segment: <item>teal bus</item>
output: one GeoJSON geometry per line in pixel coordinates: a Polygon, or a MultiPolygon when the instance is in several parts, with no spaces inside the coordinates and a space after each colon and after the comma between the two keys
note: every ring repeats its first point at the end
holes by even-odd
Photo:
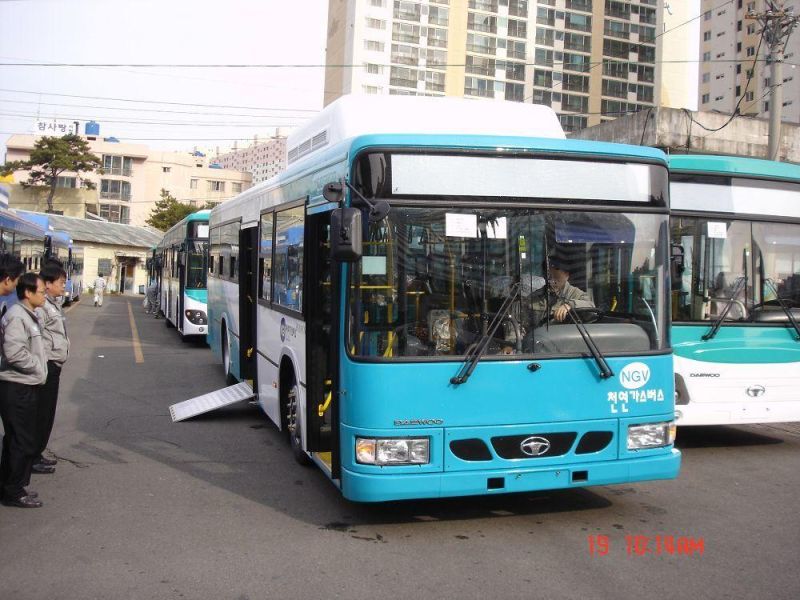
{"type": "Polygon", "coordinates": [[[165,318],[165,324],[169,327],[175,327],[182,338],[207,336],[207,255],[209,210],[200,210],[188,216],[169,229],[153,252],[152,263],[159,282],[159,307],[165,318]]]}
{"type": "Polygon", "coordinates": [[[676,421],[678,425],[708,425],[800,421],[800,253],[800,169],[798,165],[748,158],[707,155],[674,155],[669,158],[672,202],[671,233],[672,252],[676,270],[672,284],[672,333],[676,375],[676,421]]]}
{"type": "Polygon", "coordinates": [[[318,117],[288,139],[289,169],[213,209],[210,218],[209,301],[209,343],[231,381],[249,382],[263,411],[286,436],[298,462],[315,463],[349,500],[365,502],[517,492],[675,478],[681,455],[674,447],[674,380],[669,334],[669,251],[667,159],[661,151],[639,147],[566,140],[553,111],[543,106],[446,98],[344,96],[324,109],[318,117]]]}

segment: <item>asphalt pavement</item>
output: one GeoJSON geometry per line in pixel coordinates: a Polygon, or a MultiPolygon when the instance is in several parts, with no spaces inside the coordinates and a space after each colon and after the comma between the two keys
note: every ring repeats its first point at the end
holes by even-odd
{"type": "Polygon", "coordinates": [[[656,598],[800,598],[800,501],[800,424],[696,428],[679,431],[678,444],[684,455],[679,480],[528,494],[370,505],[348,503],[319,470],[297,466],[283,437],[256,407],[243,402],[178,424],[171,423],[169,405],[224,386],[222,370],[204,344],[181,342],[175,331],[142,312],[141,297],[110,297],[97,309],[85,298],[66,314],[73,348],[63,372],[59,408],[49,450],[60,460],[55,475],[35,475],[32,485],[46,506],[29,510],[0,506],[0,598],[20,600],[57,599],[146,599],[377,598],[656,598]]]}

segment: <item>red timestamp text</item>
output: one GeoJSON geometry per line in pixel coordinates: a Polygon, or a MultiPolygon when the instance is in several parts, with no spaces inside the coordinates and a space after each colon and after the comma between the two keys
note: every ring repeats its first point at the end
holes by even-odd
{"type": "MultiPolygon", "coordinates": [[[[704,537],[666,535],[624,535],[624,542],[625,555],[639,557],[653,555],[703,556],[705,551],[704,537]]],[[[607,556],[612,549],[612,541],[608,535],[587,535],[589,552],[591,556],[607,556]]]]}

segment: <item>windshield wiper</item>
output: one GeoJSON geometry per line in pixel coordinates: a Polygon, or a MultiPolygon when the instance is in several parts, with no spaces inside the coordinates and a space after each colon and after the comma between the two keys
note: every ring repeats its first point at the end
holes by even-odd
{"type": "Polygon", "coordinates": [[[795,339],[795,341],[800,341],[800,326],[792,313],[791,309],[785,303],[783,299],[779,295],[777,288],[771,279],[767,278],[764,281],[775,295],[776,299],[786,315],[794,329],[798,335],[795,339]]]}
{"type": "Polygon", "coordinates": [[[744,286],[746,281],[745,277],[738,277],[734,288],[723,310],[714,322],[710,330],[700,338],[704,341],[707,341],[715,337],[722,323],[727,316],[732,306],[735,299],[744,286]]]}
{"type": "Polygon", "coordinates": [[[519,281],[512,284],[508,295],[490,323],[486,332],[477,343],[470,347],[466,354],[463,362],[457,374],[450,379],[450,384],[457,385],[464,383],[468,380],[484,353],[496,331],[507,315],[510,307],[520,293],[521,285],[519,281]]]}
{"type": "Polygon", "coordinates": [[[614,376],[614,372],[612,371],[605,358],[597,346],[583,322],[578,316],[573,307],[569,305],[568,314],[575,325],[587,347],[592,355],[597,364],[600,371],[600,375],[603,380],[614,376]]]}

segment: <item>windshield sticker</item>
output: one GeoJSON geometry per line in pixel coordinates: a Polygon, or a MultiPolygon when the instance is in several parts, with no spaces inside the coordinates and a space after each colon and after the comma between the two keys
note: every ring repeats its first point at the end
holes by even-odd
{"type": "Polygon", "coordinates": [[[477,238],[477,215],[471,214],[446,213],[446,237],[477,238]]]}
{"type": "Polygon", "coordinates": [[[507,217],[499,217],[499,218],[488,220],[486,224],[486,233],[488,239],[507,239],[507,217]]]}
{"type": "Polygon", "coordinates": [[[385,256],[362,256],[362,275],[386,275],[387,271],[387,260],[385,256]]]}
{"type": "Polygon", "coordinates": [[[724,222],[713,222],[709,221],[707,224],[707,233],[709,238],[723,239],[727,239],[727,224],[724,222]]]}

